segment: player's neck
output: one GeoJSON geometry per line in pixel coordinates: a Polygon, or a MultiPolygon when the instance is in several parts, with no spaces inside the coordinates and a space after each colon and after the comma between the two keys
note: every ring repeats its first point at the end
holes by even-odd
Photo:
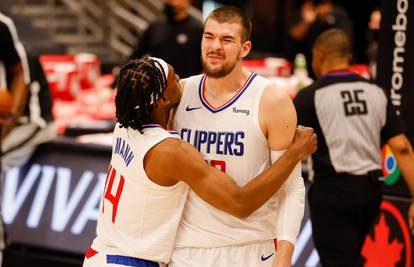
{"type": "Polygon", "coordinates": [[[205,84],[205,92],[212,97],[231,94],[237,93],[245,83],[250,75],[250,73],[242,69],[241,66],[236,66],[228,75],[219,78],[215,78],[207,76],[205,84]]]}
{"type": "Polygon", "coordinates": [[[157,108],[157,109],[153,111],[151,118],[152,118],[153,123],[158,124],[165,129],[167,129],[169,117],[169,112],[162,108],[157,108]]]}

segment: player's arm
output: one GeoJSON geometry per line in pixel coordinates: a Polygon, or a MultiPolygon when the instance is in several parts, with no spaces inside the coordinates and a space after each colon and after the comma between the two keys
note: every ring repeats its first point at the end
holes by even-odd
{"type": "MultiPolygon", "coordinates": [[[[305,189],[301,173],[300,161],[298,162],[290,176],[277,193],[279,198],[278,203],[277,231],[276,236],[278,240],[278,255],[274,266],[290,266],[294,248],[294,244],[299,231],[304,212],[304,207],[305,189]]],[[[295,129],[297,122],[296,112],[293,103],[287,94],[273,85],[269,85],[265,90],[261,98],[259,118],[261,127],[263,132],[267,138],[269,147],[272,151],[272,161],[276,160],[276,151],[284,150],[290,145],[294,136],[295,129]]]]}
{"type": "MultiPolygon", "coordinates": [[[[2,137],[5,137],[9,132],[23,112],[25,106],[27,101],[28,89],[26,85],[25,75],[21,59],[17,51],[17,46],[22,46],[19,48],[24,49],[22,45],[18,39],[14,41],[9,27],[2,25],[0,29],[2,41],[1,48],[3,55],[6,71],[11,74],[12,79],[9,85],[9,89],[11,93],[13,98],[12,109],[11,109],[13,116],[14,120],[10,121],[7,125],[3,127],[2,137]]],[[[14,28],[14,25],[9,26],[14,28]]]]}
{"type": "Polygon", "coordinates": [[[8,68],[8,72],[9,70],[11,72],[13,77],[10,88],[11,93],[13,96],[13,102],[12,111],[14,115],[15,115],[17,119],[22,113],[25,106],[28,92],[24,77],[24,72],[23,67],[21,63],[18,63],[8,68]]]}
{"type": "Polygon", "coordinates": [[[381,136],[383,140],[385,140],[390,147],[396,159],[397,164],[401,171],[410,191],[412,199],[410,207],[408,213],[408,221],[410,229],[414,234],[414,163],[414,156],[413,149],[409,141],[404,133],[405,131],[405,127],[401,117],[397,116],[389,95],[384,92],[384,96],[387,98],[386,117],[386,121],[384,126],[381,131],[381,136]]]}
{"type": "Polygon", "coordinates": [[[389,139],[387,143],[390,147],[396,159],[397,164],[401,171],[410,191],[412,198],[411,204],[409,210],[408,217],[409,227],[414,234],[414,156],[413,149],[407,137],[403,134],[399,134],[389,139]]]}
{"type": "Polygon", "coordinates": [[[311,128],[304,128],[299,130],[294,143],[272,166],[256,177],[243,187],[239,187],[231,177],[213,167],[209,166],[198,151],[191,145],[183,141],[170,138],[165,140],[150,150],[145,157],[144,163],[147,174],[155,183],[166,186],[174,184],[179,181],[183,181],[187,183],[196,194],[213,206],[228,213],[238,217],[246,217],[261,206],[272,196],[283,183],[289,175],[297,163],[304,157],[312,153],[316,148],[316,138],[311,128]]]}

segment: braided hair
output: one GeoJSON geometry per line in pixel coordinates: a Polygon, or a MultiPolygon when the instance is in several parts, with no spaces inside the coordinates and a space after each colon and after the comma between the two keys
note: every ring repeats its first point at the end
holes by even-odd
{"type": "Polygon", "coordinates": [[[157,67],[158,62],[150,58],[143,58],[131,60],[123,66],[120,70],[117,81],[117,93],[115,98],[116,112],[116,117],[121,127],[127,128],[130,127],[143,133],[143,125],[145,124],[152,123],[151,113],[156,106],[156,101],[159,99],[165,99],[163,94],[167,86],[167,78],[161,66],[157,67]]]}

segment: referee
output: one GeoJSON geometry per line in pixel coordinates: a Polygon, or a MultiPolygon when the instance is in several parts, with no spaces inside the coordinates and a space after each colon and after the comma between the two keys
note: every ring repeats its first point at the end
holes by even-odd
{"type": "MultiPolygon", "coordinates": [[[[298,124],[313,127],[318,137],[318,150],[312,156],[311,172],[314,177],[314,183],[311,187],[308,195],[310,206],[314,242],[323,266],[362,266],[363,262],[360,252],[365,238],[379,211],[382,194],[382,185],[378,178],[382,175],[381,168],[381,141],[385,142],[391,147],[412,195],[414,191],[414,156],[412,148],[406,136],[400,118],[396,116],[391,104],[383,89],[355,74],[348,71],[349,63],[352,56],[350,40],[344,30],[332,29],[321,34],[314,43],[312,66],[318,79],[315,83],[298,93],[294,101],[298,115],[298,124]]],[[[413,230],[414,214],[414,206],[412,202],[408,214],[409,225],[413,230]]]]}
{"type": "Polygon", "coordinates": [[[55,126],[53,121],[52,112],[52,102],[51,93],[45,76],[37,55],[27,56],[24,48],[18,36],[17,31],[12,19],[0,13],[0,86],[8,89],[11,93],[13,97],[13,104],[12,109],[13,117],[8,123],[3,125],[1,140],[1,163],[2,173],[13,167],[22,165],[28,160],[39,144],[54,140],[56,136],[55,126]]]}

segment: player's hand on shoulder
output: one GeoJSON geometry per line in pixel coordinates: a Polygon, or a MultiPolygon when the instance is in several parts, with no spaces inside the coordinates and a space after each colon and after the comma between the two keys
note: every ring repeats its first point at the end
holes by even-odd
{"type": "Polygon", "coordinates": [[[317,136],[314,132],[313,128],[307,127],[306,127],[299,125],[296,129],[294,138],[292,143],[289,148],[290,151],[297,154],[300,159],[302,160],[304,159],[313,153],[317,150],[317,136]]]}

